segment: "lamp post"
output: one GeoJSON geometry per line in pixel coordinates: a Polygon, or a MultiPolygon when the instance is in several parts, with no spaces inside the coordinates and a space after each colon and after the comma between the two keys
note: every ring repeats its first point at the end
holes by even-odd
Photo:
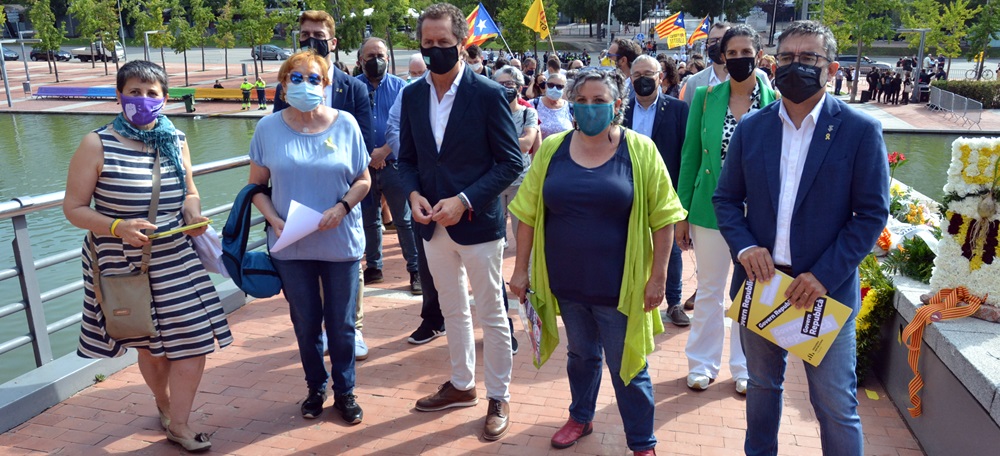
{"type": "Polygon", "coordinates": [[[28,54],[25,53],[24,40],[24,33],[33,34],[36,32],[34,30],[30,30],[20,31],[19,29],[18,34],[19,38],[18,42],[19,42],[25,70],[26,76],[26,81],[30,83],[30,75],[27,60],[28,62],[28,54]]]}
{"type": "Polygon", "coordinates": [[[10,85],[8,76],[6,71],[5,60],[3,57],[3,43],[13,43],[15,40],[4,40],[0,39],[0,76],[5,83],[4,84],[5,93],[8,107],[12,107],[12,102],[10,90],[10,85]]]}
{"type": "Polygon", "coordinates": [[[118,16],[120,28],[119,31],[120,37],[120,41],[122,45],[123,49],[123,54],[124,60],[128,61],[127,53],[127,49],[125,45],[125,34],[121,12],[121,0],[118,0],[117,3],[118,16]]]}
{"type": "Polygon", "coordinates": [[[607,32],[609,40],[608,45],[610,48],[611,39],[610,41],[611,34],[610,30],[611,24],[611,11],[613,3],[614,0],[609,0],[608,8],[607,25],[607,32]]]}
{"type": "Polygon", "coordinates": [[[144,32],[144,59],[148,61],[150,60],[149,55],[149,35],[154,34],[163,33],[163,30],[154,30],[152,31],[148,31],[144,32]]]}
{"type": "Polygon", "coordinates": [[[919,78],[922,73],[926,33],[931,30],[926,28],[914,29],[903,28],[898,30],[899,33],[920,33],[920,44],[918,50],[918,55],[916,71],[917,77],[917,83],[913,85],[916,88],[911,95],[911,103],[919,103],[921,90],[920,82],[919,78]]]}

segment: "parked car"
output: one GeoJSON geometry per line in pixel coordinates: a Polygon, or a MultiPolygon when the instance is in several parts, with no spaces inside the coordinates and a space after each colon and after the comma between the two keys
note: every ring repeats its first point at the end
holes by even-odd
{"type": "Polygon", "coordinates": [[[288,58],[291,56],[291,52],[274,45],[263,45],[252,48],[251,53],[251,57],[256,60],[283,60],[288,58]]]}
{"type": "Polygon", "coordinates": [[[879,71],[892,69],[896,68],[894,64],[891,65],[887,63],[876,61],[866,56],[862,56],[862,61],[861,65],[858,65],[857,55],[839,55],[837,60],[842,68],[847,68],[849,65],[859,69],[861,75],[866,75],[873,67],[878,69],[879,71]]]}
{"type": "Polygon", "coordinates": [[[115,41],[115,50],[105,49],[102,43],[98,41],[91,46],[72,49],[70,52],[73,57],[78,59],[82,62],[87,62],[92,60],[111,61],[118,61],[124,59],[124,48],[120,42],[115,41]]]}
{"type": "MultiPolygon", "coordinates": [[[[41,60],[43,61],[48,60],[48,52],[33,48],[30,53],[30,59],[33,61],[37,61],[41,60]]],[[[69,52],[62,50],[53,51],[54,60],[61,61],[67,61],[71,60],[72,56],[69,52]]]]}
{"type": "Polygon", "coordinates": [[[3,51],[3,57],[5,61],[17,61],[20,57],[18,53],[4,46],[3,51]]]}

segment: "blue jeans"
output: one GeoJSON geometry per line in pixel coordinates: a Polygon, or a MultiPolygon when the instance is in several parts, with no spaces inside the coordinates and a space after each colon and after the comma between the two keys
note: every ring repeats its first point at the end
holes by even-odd
{"type": "Polygon", "coordinates": [[[329,377],[333,379],[333,392],[338,395],[352,393],[355,384],[355,310],[357,297],[359,261],[337,262],[306,260],[280,260],[271,258],[282,281],[284,295],[289,304],[290,314],[308,389],[324,391],[329,377]],[[324,323],[329,344],[329,354],[332,367],[328,376],[323,359],[324,345],[321,334],[324,323]]]}
{"type": "Polygon", "coordinates": [[[396,162],[390,162],[380,170],[370,169],[372,181],[372,185],[368,194],[362,201],[362,214],[366,243],[365,255],[367,268],[383,269],[382,240],[381,199],[384,195],[397,230],[399,242],[408,272],[418,272],[416,244],[412,226],[411,210],[409,206],[408,196],[402,187],[396,162]]]}
{"type": "Polygon", "coordinates": [[[665,293],[665,298],[669,308],[681,304],[682,292],[683,260],[683,253],[674,240],[668,262],[668,266],[665,293]]]}
{"type": "MultiPolygon", "coordinates": [[[[823,453],[827,455],[847,456],[862,455],[864,443],[861,421],[857,412],[857,397],[855,323],[853,313],[818,367],[805,363],[805,371],[809,388],[809,397],[820,426],[820,436],[823,453]]],[[[787,358],[787,351],[741,326],[742,343],[746,355],[749,377],[746,403],[747,429],[744,449],[748,456],[777,455],[779,423],[782,412],[782,387],[787,358]]]]}
{"type": "Polygon", "coordinates": [[[607,362],[626,436],[627,445],[633,452],[654,448],[657,442],[653,432],[654,426],[654,410],[653,389],[650,377],[646,367],[626,386],[620,376],[621,364],[628,318],[613,306],[595,306],[577,303],[567,300],[559,300],[559,306],[566,332],[568,353],[567,370],[572,399],[569,409],[571,418],[577,422],[586,424],[593,421],[601,381],[602,355],[607,362]]]}

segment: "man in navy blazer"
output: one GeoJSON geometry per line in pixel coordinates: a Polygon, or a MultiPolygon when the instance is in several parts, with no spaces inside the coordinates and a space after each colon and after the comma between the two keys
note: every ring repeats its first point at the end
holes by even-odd
{"type": "MultiPolygon", "coordinates": [[[[679,172],[681,151],[684,141],[689,108],[687,104],[676,98],[662,94],[660,90],[661,72],[660,64],[653,58],[647,55],[640,55],[632,62],[630,78],[635,96],[631,98],[625,114],[623,125],[652,139],[665,163],[672,183],[676,189],[679,172]]],[[[662,315],[669,318],[674,325],[681,327],[690,326],[690,319],[684,312],[681,302],[683,266],[683,252],[675,243],[670,253],[665,288],[665,296],[668,306],[662,315]]]]}
{"type": "MultiPolygon", "coordinates": [[[[365,145],[370,156],[374,148],[374,138],[371,109],[371,104],[365,84],[336,68],[329,53],[336,48],[337,40],[335,36],[335,22],[330,14],[319,10],[305,11],[299,16],[301,47],[313,49],[317,54],[327,58],[330,63],[329,77],[330,85],[326,87],[325,100],[331,107],[350,113],[356,120],[360,128],[365,145]]],[[[359,284],[356,311],[356,320],[355,355],[358,360],[366,359],[369,351],[364,341],[362,333],[364,313],[363,308],[363,294],[364,284],[359,275],[359,284]]],[[[283,96],[283,88],[280,83],[276,86],[273,112],[279,112],[289,106],[283,96]]]]}
{"type": "MultiPolygon", "coordinates": [[[[827,295],[854,309],[819,366],[805,365],[811,403],[820,424],[822,452],[841,456],[862,455],[863,435],[857,410],[855,364],[855,316],[860,305],[858,265],[873,247],[888,218],[888,166],[880,123],[825,93],[825,83],[837,73],[836,41],[828,28],[813,21],[799,21],[786,28],[779,40],[775,81],[784,98],[744,118],[734,133],[713,199],[721,232],[737,260],[731,296],[745,279],[768,281],[776,268],[795,278],[784,295],[795,307],[810,308],[821,295],[827,295]]],[[[745,328],[741,328],[748,372],[746,455],[776,455],[778,450],[778,432],[787,352],[745,328]]]]}
{"type": "Polygon", "coordinates": [[[502,297],[502,240],[505,228],[499,196],[515,179],[524,168],[512,117],[501,86],[472,72],[459,58],[463,50],[467,32],[464,14],[454,5],[440,3],[428,7],[418,19],[417,38],[431,74],[407,86],[403,91],[400,117],[399,166],[403,188],[409,195],[416,232],[422,237],[428,265],[436,286],[445,323],[451,363],[451,377],[436,393],[418,400],[415,409],[426,412],[475,405],[478,401],[475,386],[475,347],[468,291],[471,283],[482,328],[485,382],[489,404],[483,435],[485,440],[498,440],[509,431],[509,387],[512,365],[512,351],[510,331],[502,297]]]}

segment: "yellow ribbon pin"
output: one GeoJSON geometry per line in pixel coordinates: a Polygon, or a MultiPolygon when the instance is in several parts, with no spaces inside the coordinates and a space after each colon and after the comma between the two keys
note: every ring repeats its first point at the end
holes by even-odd
{"type": "Polygon", "coordinates": [[[325,142],[325,145],[330,148],[334,150],[337,150],[337,146],[332,142],[332,138],[328,137],[325,142]]]}
{"type": "Polygon", "coordinates": [[[831,134],[829,133],[828,132],[825,136],[825,140],[830,141],[831,139],[831,134]]]}

